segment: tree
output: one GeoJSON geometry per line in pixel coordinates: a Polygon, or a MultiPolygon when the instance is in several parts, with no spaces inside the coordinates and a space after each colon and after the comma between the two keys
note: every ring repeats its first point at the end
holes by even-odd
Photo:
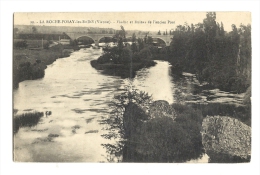
{"type": "Polygon", "coordinates": [[[220,36],[224,36],[225,34],[223,23],[221,21],[220,32],[220,36]]]}
{"type": "Polygon", "coordinates": [[[37,33],[37,29],[34,25],[32,28],[32,32],[35,33],[37,33]]]}
{"type": "Polygon", "coordinates": [[[14,34],[17,34],[19,30],[18,28],[14,28],[14,34]]]}
{"type": "Polygon", "coordinates": [[[138,37],[137,43],[138,41],[139,50],[142,50],[144,47],[144,43],[143,39],[139,38],[138,37]]]}
{"type": "Polygon", "coordinates": [[[136,37],[135,33],[133,33],[132,38],[132,43],[131,48],[133,52],[134,53],[138,51],[136,41],[136,37]]]}
{"type": "Polygon", "coordinates": [[[47,42],[43,45],[44,49],[49,49],[49,45],[50,46],[49,42],[47,42]]]}
{"type": "Polygon", "coordinates": [[[157,34],[160,35],[161,35],[160,29],[157,34]]]}
{"type": "Polygon", "coordinates": [[[214,53],[215,45],[215,39],[217,27],[216,22],[216,13],[214,12],[209,12],[206,14],[206,18],[203,21],[206,37],[207,54],[208,59],[210,59],[211,58],[213,53],[214,53]]]}
{"type": "Polygon", "coordinates": [[[70,45],[72,46],[76,46],[78,43],[79,42],[75,39],[76,40],[70,40],[70,45]]]}
{"type": "MultiPolygon", "coordinates": [[[[120,58],[121,61],[119,61],[125,65],[129,65],[132,61],[132,51],[128,48],[126,47],[122,49],[122,52],[120,58]]],[[[132,71],[131,69],[130,71],[132,71]]]]}
{"type": "Polygon", "coordinates": [[[23,48],[27,48],[28,45],[26,40],[22,40],[24,41],[19,41],[14,44],[16,48],[21,48],[19,49],[23,48]]]}
{"type": "Polygon", "coordinates": [[[153,45],[151,44],[153,44],[153,40],[151,36],[148,36],[147,40],[147,44],[153,45]]]}
{"type": "Polygon", "coordinates": [[[135,43],[136,41],[136,37],[135,33],[133,33],[132,38],[132,43],[135,43]]]}
{"type": "Polygon", "coordinates": [[[135,122],[146,119],[146,115],[139,109],[147,110],[152,99],[151,96],[144,92],[136,89],[131,86],[127,86],[124,91],[124,92],[118,95],[115,95],[113,100],[109,106],[111,110],[109,118],[103,119],[101,122],[109,132],[107,134],[103,134],[102,137],[107,138],[105,139],[117,138],[115,144],[101,144],[106,148],[108,153],[115,157],[120,157],[123,153],[124,146],[126,143],[126,139],[129,139],[130,136],[128,132],[130,128],[129,124],[138,124],[135,122]],[[133,111],[136,117],[134,121],[128,116],[133,116],[133,111]],[[131,108],[136,109],[131,111],[131,108]],[[129,112],[125,113],[126,109],[129,112]]]}

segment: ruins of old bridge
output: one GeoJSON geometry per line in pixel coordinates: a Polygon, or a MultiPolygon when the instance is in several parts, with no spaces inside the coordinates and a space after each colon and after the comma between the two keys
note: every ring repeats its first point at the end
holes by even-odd
{"type": "MultiPolygon", "coordinates": [[[[72,40],[76,40],[82,37],[87,37],[91,38],[94,42],[96,46],[98,46],[101,39],[107,37],[113,38],[114,34],[96,34],[82,33],[70,32],[66,32],[68,33],[64,33],[72,40]]],[[[149,34],[146,36],[149,36],[153,38],[154,39],[160,39],[164,41],[166,46],[169,46],[172,40],[173,35],[155,35],[149,34]]],[[[136,38],[143,38],[147,35],[141,34],[136,34],[136,38]]],[[[126,38],[130,38],[133,36],[131,35],[126,35],[126,38]]]]}

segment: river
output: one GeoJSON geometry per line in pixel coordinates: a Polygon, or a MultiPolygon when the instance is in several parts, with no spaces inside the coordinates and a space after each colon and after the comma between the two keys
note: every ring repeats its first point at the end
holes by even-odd
{"type": "MultiPolygon", "coordinates": [[[[47,67],[44,78],[36,80],[29,80],[21,82],[18,89],[14,91],[14,109],[18,109],[18,114],[35,111],[45,112],[46,111],[52,111],[52,115],[42,117],[37,126],[33,127],[22,127],[14,136],[14,160],[25,162],[107,162],[107,156],[106,150],[100,144],[113,143],[113,140],[110,141],[100,136],[108,131],[102,130],[103,126],[99,124],[99,120],[109,115],[108,110],[108,103],[113,99],[114,95],[120,92],[130,81],[118,77],[105,75],[90,66],[90,61],[99,57],[102,53],[102,49],[85,48],[72,53],[70,57],[58,59],[52,64],[47,67]]],[[[133,81],[135,88],[145,91],[152,95],[153,100],[166,100],[170,103],[176,102],[177,94],[184,96],[186,101],[192,102],[196,101],[207,102],[207,97],[212,97],[209,101],[216,101],[224,103],[241,103],[243,94],[233,94],[217,90],[211,90],[203,91],[198,94],[191,92],[192,86],[198,84],[195,76],[186,72],[181,80],[174,79],[170,74],[170,64],[166,61],[157,61],[156,66],[138,71],[136,76],[133,81]]],[[[207,157],[203,156],[202,162],[207,162],[207,157]]],[[[195,161],[200,163],[200,160],[195,161]]]]}

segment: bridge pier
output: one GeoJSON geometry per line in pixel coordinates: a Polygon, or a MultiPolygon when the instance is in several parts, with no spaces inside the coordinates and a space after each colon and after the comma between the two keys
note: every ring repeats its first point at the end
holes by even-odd
{"type": "Polygon", "coordinates": [[[93,41],[95,42],[95,46],[99,46],[99,40],[98,40],[93,41]]]}

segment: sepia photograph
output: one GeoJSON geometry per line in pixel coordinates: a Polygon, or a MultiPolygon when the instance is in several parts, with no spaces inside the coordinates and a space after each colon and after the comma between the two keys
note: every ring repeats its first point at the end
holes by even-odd
{"type": "Polygon", "coordinates": [[[251,104],[252,74],[251,11],[232,11],[228,12],[216,11],[186,12],[22,12],[14,12],[13,17],[13,58],[12,63],[13,121],[12,129],[14,162],[49,162],[136,163],[251,163],[251,104]]]}

